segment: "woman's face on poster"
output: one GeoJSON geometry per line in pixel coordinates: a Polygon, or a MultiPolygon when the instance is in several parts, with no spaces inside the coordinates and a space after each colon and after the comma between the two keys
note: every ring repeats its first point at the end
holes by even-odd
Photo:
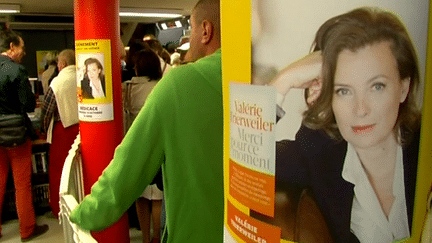
{"type": "Polygon", "coordinates": [[[338,127],[344,139],[358,148],[369,148],[385,144],[392,139],[395,139],[393,131],[395,125],[398,118],[399,106],[406,99],[409,89],[409,79],[401,80],[398,69],[396,60],[392,53],[389,42],[384,41],[361,48],[354,52],[348,50],[344,50],[339,54],[335,73],[333,95],[332,107],[338,127]]]}
{"type": "Polygon", "coordinates": [[[90,80],[95,80],[99,79],[99,74],[100,76],[101,70],[96,63],[91,63],[87,65],[87,74],[90,80]]]}

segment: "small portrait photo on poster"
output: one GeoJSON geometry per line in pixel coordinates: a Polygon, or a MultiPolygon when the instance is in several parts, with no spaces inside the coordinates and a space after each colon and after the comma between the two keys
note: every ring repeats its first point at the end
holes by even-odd
{"type": "Polygon", "coordinates": [[[103,54],[94,54],[90,55],[81,54],[79,57],[81,60],[79,68],[79,72],[80,78],[78,79],[79,83],[78,86],[81,87],[81,95],[83,99],[97,99],[106,97],[106,87],[103,62],[104,58],[103,54]]]}

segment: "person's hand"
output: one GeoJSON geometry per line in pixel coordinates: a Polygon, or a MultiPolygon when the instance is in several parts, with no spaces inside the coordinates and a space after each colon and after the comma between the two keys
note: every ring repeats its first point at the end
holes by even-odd
{"type": "Polygon", "coordinates": [[[271,85],[275,86],[278,92],[284,96],[288,93],[291,88],[310,88],[308,99],[308,103],[312,102],[319,96],[321,89],[322,84],[321,80],[322,62],[322,58],[321,51],[317,51],[312,53],[297,61],[289,65],[285,68],[272,80],[271,85]]]}
{"type": "Polygon", "coordinates": [[[308,88],[306,92],[307,92],[307,97],[306,101],[308,104],[312,104],[319,96],[321,92],[322,86],[322,80],[323,79],[319,78],[315,80],[314,80],[308,88]]]}
{"type": "Polygon", "coordinates": [[[43,106],[43,102],[38,99],[36,101],[36,108],[39,108],[43,106]]]}

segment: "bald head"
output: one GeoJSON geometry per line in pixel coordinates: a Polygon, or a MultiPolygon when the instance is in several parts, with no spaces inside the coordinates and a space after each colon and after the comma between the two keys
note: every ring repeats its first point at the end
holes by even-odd
{"type": "Polygon", "coordinates": [[[187,61],[195,61],[201,58],[209,55],[213,53],[221,47],[220,18],[220,4],[219,0],[200,0],[195,6],[191,16],[191,28],[192,26],[190,37],[190,48],[187,53],[185,59],[187,61]]]}
{"type": "Polygon", "coordinates": [[[64,49],[66,50],[61,51],[59,55],[58,56],[58,68],[60,72],[63,68],[64,68],[70,65],[75,65],[75,54],[74,50],[68,49],[64,49]]]}
{"type": "Polygon", "coordinates": [[[197,22],[200,23],[204,20],[207,20],[213,24],[214,31],[218,38],[220,38],[220,0],[202,0],[198,1],[194,8],[193,13],[195,16],[197,22]]]}

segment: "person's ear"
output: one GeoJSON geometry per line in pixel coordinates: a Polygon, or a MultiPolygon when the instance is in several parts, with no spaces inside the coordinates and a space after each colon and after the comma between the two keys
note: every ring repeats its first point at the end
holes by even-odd
{"type": "Polygon", "coordinates": [[[15,49],[16,45],[15,46],[13,42],[10,42],[10,48],[8,48],[12,51],[15,49]]]}
{"type": "Polygon", "coordinates": [[[63,60],[59,60],[57,66],[58,70],[60,71],[65,67],[67,66],[65,61],[63,60]]]}
{"type": "Polygon", "coordinates": [[[411,80],[409,76],[408,78],[406,78],[401,81],[401,85],[402,87],[401,92],[400,103],[403,103],[406,99],[409,92],[411,80]]]}
{"type": "Polygon", "coordinates": [[[203,44],[207,44],[212,40],[213,36],[213,25],[210,21],[206,20],[203,20],[201,24],[202,26],[202,34],[201,43],[203,44]]]}

